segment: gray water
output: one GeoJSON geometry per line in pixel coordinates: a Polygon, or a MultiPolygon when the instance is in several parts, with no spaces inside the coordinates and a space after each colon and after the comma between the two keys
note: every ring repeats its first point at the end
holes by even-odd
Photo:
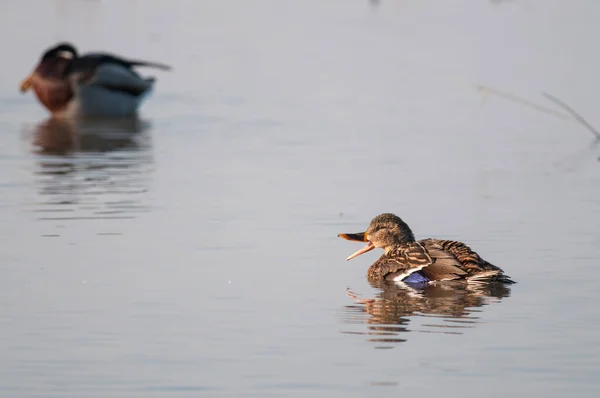
{"type": "Polygon", "coordinates": [[[599,290],[600,150],[589,130],[541,94],[549,92],[597,126],[600,3],[594,0],[302,1],[151,1],[10,1],[4,4],[0,22],[3,73],[0,78],[0,397],[267,397],[298,396],[597,397],[600,390],[599,290]],[[156,89],[136,122],[70,125],[52,121],[31,94],[22,96],[17,89],[44,49],[67,38],[84,51],[100,50],[172,64],[173,72],[149,71],[159,79],[156,89]],[[363,231],[374,215],[392,211],[405,219],[418,236],[463,240],[519,283],[506,288],[476,290],[436,287],[417,293],[391,286],[380,289],[367,284],[366,269],[381,254],[374,251],[348,262],[344,259],[359,247],[336,237],[337,233],[363,231]]]}

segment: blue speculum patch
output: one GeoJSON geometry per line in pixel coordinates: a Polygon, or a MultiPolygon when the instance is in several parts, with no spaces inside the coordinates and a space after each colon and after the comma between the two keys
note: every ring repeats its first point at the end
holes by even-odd
{"type": "Polygon", "coordinates": [[[428,283],[429,279],[427,278],[419,272],[414,272],[403,280],[403,282],[408,283],[415,284],[428,283]]]}

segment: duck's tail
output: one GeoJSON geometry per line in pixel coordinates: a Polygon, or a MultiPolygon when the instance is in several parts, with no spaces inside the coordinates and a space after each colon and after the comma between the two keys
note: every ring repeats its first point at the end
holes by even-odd
{"type": "Polygon", "coordinates": [[[168,65],[156,62],[145,61],[139,60],[130,60],[126,62],[128,62],[130,66],[149,67],[163,70],[167,71],[172,70],[172,67],[168,65]]]}
{"type": "Polygon", "coordinates": [[[490,270],[475,274],[466,278],[469,283],[481,283],[496,282],[508,284],[512,284],[516,283],[510,277],[506,275],[500,270],[490,270]]]}

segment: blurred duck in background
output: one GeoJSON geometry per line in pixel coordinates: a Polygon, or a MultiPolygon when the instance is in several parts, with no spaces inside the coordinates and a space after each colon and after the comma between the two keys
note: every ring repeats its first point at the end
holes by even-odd
{"type": "Polygon", "coordinates": [[[38,64],[32,73],[21,82],[20,89],[23,94],[32,88],[38,99],[54,117],[124,117],[136,115],[141,104],[151,92],[155,81],[154,77],[144,78],[134,71],[133,67],[151,67],[170,71],[170,66],[158,63],[135,60],[128,60],[106,53],[89,53],[80,56],[74,46],[69,43],[61,43],[45,51],[38,64]]]}

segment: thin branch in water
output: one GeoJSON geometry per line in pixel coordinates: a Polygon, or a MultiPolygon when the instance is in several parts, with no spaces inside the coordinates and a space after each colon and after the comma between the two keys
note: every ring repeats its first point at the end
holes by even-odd
{"type": "Polygon", "coordinates": [[[596,140],[600,140],[600,133],[592,126],[579,114],[566,104],[557,98],[547,93],[542,93],[542,95],[562,108],[570,114],[576,120],[586,127],[590,131],[596,136],[596,140]]]}
{"type": "Polygon", "coordinates": [[[481,85],[474,86],[481,92],[485,94],[494,94],[507,99],[520,103],[537,110],[554,116],[564,120],[572,120],[572,117],[566,114],[557,111],[534,103],[523,98],[510,93],[503,92],[499,90],[487,86],[481,85]]]}

